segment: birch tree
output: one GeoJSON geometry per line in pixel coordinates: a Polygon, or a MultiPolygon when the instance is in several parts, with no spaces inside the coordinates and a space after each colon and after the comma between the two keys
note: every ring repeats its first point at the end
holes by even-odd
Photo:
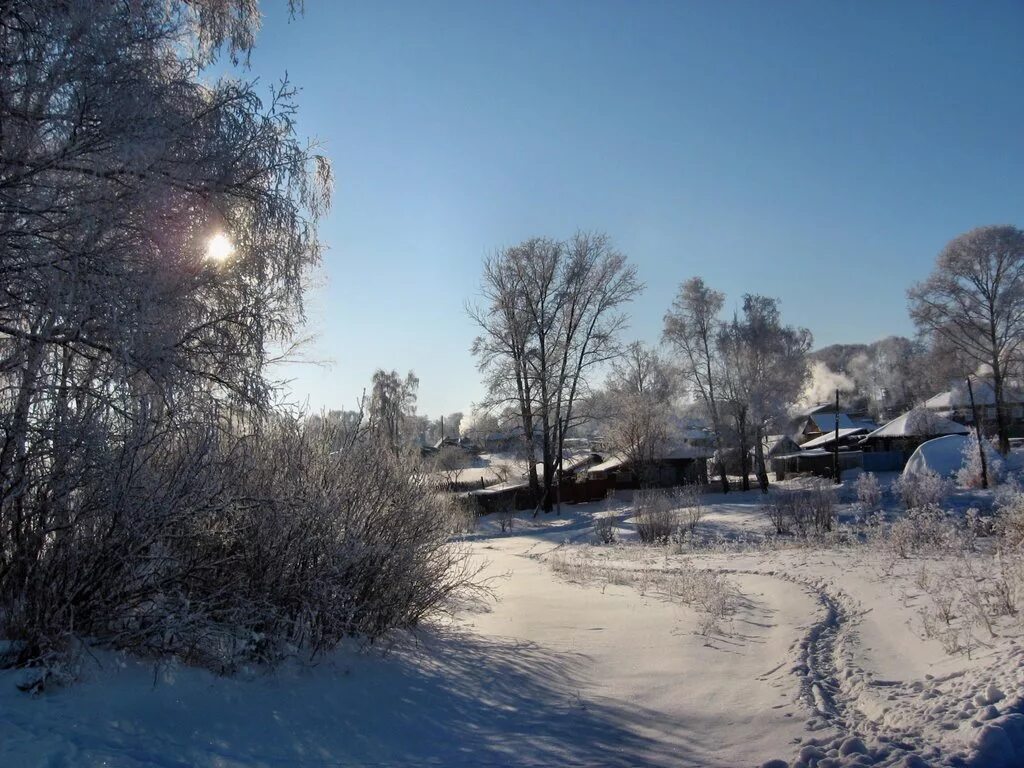
{"type": "Polygon", "coordinates": [[[1005,401],[1006,378],[1010,366],[1019,360],[1021,345],[1024,341],[1024,231],[1012,226],[987,226],[972,230],[952,240],[939,255],[931,275],[908,291],[910,314],[920,332],[954,349],[976,367],[985,366],[990,372],[994,391],[999,450],[1005,454],[1009,452],[1009,427],[1005,401]]]}

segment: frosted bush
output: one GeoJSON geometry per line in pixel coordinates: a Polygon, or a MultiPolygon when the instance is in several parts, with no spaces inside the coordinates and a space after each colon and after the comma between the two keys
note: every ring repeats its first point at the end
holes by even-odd
{"type": "Polygon", "coordinates": [[[1011,491],[1003,494],[997,499],[998,507],[996,518],[996,528],[1003,541],[1003,549],[1018,550],[1024,549],[1024,492],[1016,488],[1011,491]]]}
{"type": "Polygon", "coordinates": [[[881,506],[883,495],[882,490],[876,476],[870,472],[863,472],[858,477],[855,484],[855,487],[858,503],[865,514],[869,514],[878,510],[881,506]]]}
{"type": "Polygon", "coordinates": [[[952,485],[951,481],[930,470],[921,472],[903,473],[893,482],[893,489],[901,499],[908,510],[940,504],[952,492],[952,485]]]}
{"type": "Polygon", "coordinates": [[[61,654],[79,637],[115,648],[154,655],[176,655],[184,661],[229,673],[245,662],[273,663],[294,652],[317,653],[331,649],[346,636],[378,637],[397,627],[410,627],[464,592],[475,590],[468,549],[451,541],[452,513],[416,465],[371,441],[352,441],[339,450],[333,434],[282,414],[255,438],[237,442],[189,433],[106,448],[102,473],[80,491],[91,500],[76,524],[33,564],[35,577],[0,611],[0,634],[8,641],[6,663],[37,666],[61,654]]]}
{"type": "Polygon", "coordinates": [[[516,514],[515,506],[511,500],[502,500],[497,504],[497,508],[495,514],[498,520],[501,532],[512,532],[515,521],[516,514]]]}
{"type": "Polygon", "coordinates": [[[881,529],[880,535],[885,547],[894,554],[905,558],[914,553],[927,552],[956,552],[964,549],[964,538],[953,517],[935,504],[929,504],[909,509],[904,516],[890,525],[881,529]]]}
{"type": "MultiPolygon", "coordinates": [[[[957,480],[960,485],[966,488],[982,488],[982,467],[978,441],[976,433],[972,432],[963,447],[962,452],[963,465],[957,473],[957,480]]],[[[983,443],[986,460],[986,472],[989,485],[993,486],[1002,480],[1005,474],[1003,461],[999,457],[998,451],[992,441],[985,439],[983,443]]]]}
{"type": "Polygon", "coordinates": [[[678,520],[681,527],[687,532],[692,534],[706,513],[702,502],[700,485],[694,484],[688,484],[671,489],[671,501],[677,509],[678,520]]]}
{"type": "Polygon", "coordinates": [[[669,495],[662,491],[652,490],[641,490],[635,496],[635,522],[639,539],[646,544],[656,543],[663,544],[668,543],[676,529],[676,517],[674,513],[673,502],[669,495]]]}
{"type": "Polygon", "coordinates": [[[457,496],[453,494],[440,494],[438,501],[443,508],[446,503],[451,522],[451,530],[455,534],[473,533],[476,529],[481,509],[475,497],[468,495],[457,496]]]}
{"type": "Polygon", "coordinates": [[[598,543],[605,544],[611,544],[616,541],[617,535],[615,525],[616,519],[613,514],[605,512],[600,514],[595,518],[593,527],[595,536],[598,543]]]}
{"type": "Polygon", "coordinates": [[[696,568],[687,561],[681,568],[666,575],[664,588],[670,599],[691,606],[700,612],[698,631],[705,636],[722,631],[721,623],[734,611],[735,589],[725,576],[719,572],[696,568]]]}
{"type": "Polygon", "coordinates": [[[832,531],[835,520],[836,493],[834,485],[824,480],[816,479],[803,488],[791,490],[779,490],[773,491],[764,509],[778,534],[794,533],[802,537],[814,534],[820,534],[832,531]]]}

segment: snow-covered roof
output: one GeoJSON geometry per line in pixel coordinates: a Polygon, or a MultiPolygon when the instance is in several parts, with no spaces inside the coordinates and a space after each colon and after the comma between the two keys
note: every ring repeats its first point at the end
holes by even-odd
{"type": "Polygon", "coordinates": [[[832,401],[811,405],[798,406],[790,412],[795,416],[805,418],[816,414],[829,413],[836,413],[835,403],[832,401]]]}
{"type": "Polygon", "coordinates": [[[879,428],[879,424],[872,420],[867,418],[855,418],[851,417],[851,421],[854,427],[859,427],[864,429],[869,432],[879,428]]]}
{"type": "MultiPolygon", "coordinates": [[[[835,431],[830,431],[803,444],[801,449],[812,449],[822,447],[830,444],[835,441],[835,431]]],[[[864,427],[852,427],[848,428],[839,428],[839,439],[855,435],[867,433],[869,430],[864,427]]]]}
{"type": "Polygon", "coordinates": [[[503,492],[529,487],[529,481],[525,478],[506,481],[503,483],[492,485],[482,489],[475,489],[466,493],[470,496],[487,496],[499,494],[503,492]]]}
{"type": "Polygon", "coordinates": [[[776,456],[779,452],[791,452],[795,450],[799,450],[799,444],[789,435],[782,434],[780,435],[770,435],[765,437],[765,442],[764,447],[767,456],[772,457],[776,456]]]}
{"type": "Polygon", "coordinates": [[[868,434],[864,439],[879,438],[924,437],[933,437],[950,434],[965,434],[969,432],[968,428],[962,425],[924,409],[919,408],[910,411],[894,419],[878,429],[868,434]]]}
{"type": "MultiPolygon", "coordinates": [[[[773,457],[774,459],[783,460],[797,458],[821,457],[834,456],[834,452],[820,448],[816,448],[808,450],[790,453],[773,457]]],[[[854,451],[852,452],[844,452],[840,455],[850,455],[850,453],[860,453],[860,451],[854,451]]]]}
{"type": "MultiPolygon", "coordinates": [[[[714,452],[712,448],[702,446],[684,445],[678,445],[669,449],[659,456],[656,460],[669,460],[692,459],[711,458],[714,452]]],[[[616,469],[629,462],[624,454],[618,453],[610,456],[602,462],[588,468],[585,472],[592,473],[611,471],[616,469]]]]}
{"type": "MultiPolygon", "coordinates": [[[[967,387],[966,382],[957,382],[951,388],[928,399],[925,403],[925,407],[931,410],[940,411],[964,410],[970,408],[970,394],[967,387]]],[[[975,403],[978,407],[995,405],[994,387],[991,381],[981,379],[972,382],[975,403]]],[[[1024,403],[1024,392],[1006,386],[1004,390],[1004,403],[1024,403]]]]}
{"type": "Polygon", "coordinates": [[[610,457],[604,461],[588,468],[586,472],[591,473],[606,472],[615,470],[622,466],[626,461],[625,455],[617,454],[610,457]]]}
{"type": "Polygon", "coordinates": [[[820,431],[825,432],[834,432],[838,421],[839,430],[853,428],[856,426],[847,413],[816,413],[809,416],[810,420],[815,424],[820,431]]]}

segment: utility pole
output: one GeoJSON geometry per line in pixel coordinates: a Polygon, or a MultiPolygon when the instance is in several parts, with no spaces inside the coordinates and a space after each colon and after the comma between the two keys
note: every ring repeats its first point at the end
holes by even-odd
{"type": "Polygon", "coordinates": [[[982,439],[981,428],[972,388],[970,377],[968,376],[966,380],[968,389],[975,429],[981,466],[982,478],[982,488],[988,489],[987,465],[983,442],[982,439]]]}
{"type": "Polygon", "coordinates": [[[840,474],[839,457],[839,410],[840,406],[839,393],[838,387],[835,394],[835,412],[834,416],[835,420],[834,443],[833,464],[833,471],[834,483],[838,485],[842,483],[840,474]]]}

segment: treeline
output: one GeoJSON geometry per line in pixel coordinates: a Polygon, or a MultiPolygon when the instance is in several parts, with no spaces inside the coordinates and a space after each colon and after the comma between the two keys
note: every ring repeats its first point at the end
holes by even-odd
{"type": "Polygon", "coordinates": [[[627,322],[626,307],[643,291],[635,269],[604,235],[578,233],[567,241],[533,239],[500,251],[485,262],[480,304],[469,311],[480,332],[472,347],[484,379],[486,395],[479,409],[521,426],[533,492],[540,508],[549,511],[555,502],[566,436],[597,431],[611,450],[623,453],[643,483],[688,415],[706,422],[716,451],[713,463],[723,490],[729,490],[729,474],[738,474],[745,489],[753,470],[763,491],[769,487],[764,451],[768,436],[792,431],[795,406],[828,402],[840,391],[841,406],[883,418],[914,406],[958,379],[980,376],[992,384],[999,447],[1006,454],[1009,446],[1008,389],[1021,386],[1024,333],[1024,232],[1012,226],[981,227],[954,239],[939,255],[929,277],[908,290],[908,309],[920,335],[914,340],[893,336],[868,345],[836,345],[811,353],[811,332],[784,323],[778,299],[754,294],[743,295],[741,311],[724,317],[725,296],[696,276],[683,282],[664,320],[661,349],[620,339],[627,322]]]}

